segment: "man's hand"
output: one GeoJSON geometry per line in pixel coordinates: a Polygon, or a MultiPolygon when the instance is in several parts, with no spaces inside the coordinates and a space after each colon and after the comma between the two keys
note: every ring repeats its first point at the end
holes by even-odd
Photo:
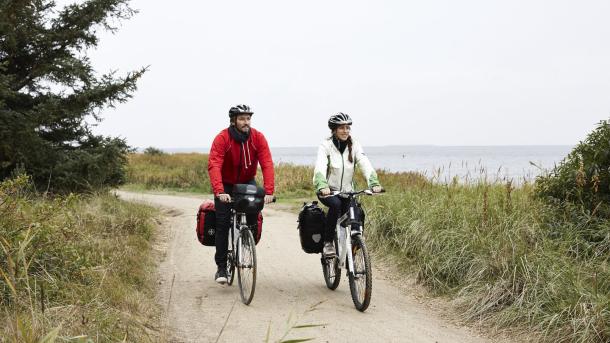
{"type": "Polygon", "coordinates": [[[384,189],[380,186],[373,186],[371,190],[374,192],[372,193],[379,193],[384,189]]]}
{"type": "Polygon", "coordinates": [[[231,201],[231,196],[228,194],[222,193],[217,195],[218,198],[221,202],[226,203],[231,201]]]}
{"type": "Polygon", "coordinates": [[[329,188],[321,188],[323,189],[319,189],[321,190],[319,191],[322,196],[328,196],[331,192],[329,188]]]}
{"type": "Polygon", "coordinates": [[[274,195],[265,195],[264,199],[264,203],[267,204],[271,203],[275,199],[274,195]]]}

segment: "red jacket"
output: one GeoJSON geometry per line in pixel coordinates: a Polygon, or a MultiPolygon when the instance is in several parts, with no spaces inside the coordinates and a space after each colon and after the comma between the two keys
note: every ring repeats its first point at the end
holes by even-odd
{"type": "Polygon", "coordinates": [[[271,153],[266,139],[262,133],[252,128],[250,130],[250,136],[246,142],[240,143],[231,137],[228,128],[221,131],[215,138],[212,144],[210,151],[208,163],[208,172],[214,194],[217,195],[224,192],[223,183],[232,184],[244,183],[253,179],[256,175],[258,162],[260,163],[263,175],[265,193],[269,195],[274,194],[274,171],[271,153]]]}

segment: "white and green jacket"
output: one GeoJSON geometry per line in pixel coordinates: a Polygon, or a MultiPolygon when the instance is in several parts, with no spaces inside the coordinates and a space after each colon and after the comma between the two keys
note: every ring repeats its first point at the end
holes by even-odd
{"type": "Polygon", "coordinates": [[[359,167],[368,183],[368,187],[380,186],[377,175],[368,158],[364,153],[360,144],[352,138],[352,158],[354,162],[348,162],[349,151],[347,147],[342,154],[333,143],[331,137],[323,141],[318,149],[314,173],[313,181],[316,192],[324,188],[341,191],[353,191],[353,178],[355,166],[359,167]]]}

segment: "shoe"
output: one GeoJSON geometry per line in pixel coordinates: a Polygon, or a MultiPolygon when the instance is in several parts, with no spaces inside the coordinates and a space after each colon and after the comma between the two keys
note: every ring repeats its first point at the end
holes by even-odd
{"type": "Polygon", "coordinates": [[[219,267],[218,270],[215,275],[215,281],[220,284],[224,284],[228,282],[227,278],[226,267],[219,267]]]}
{"type": "Polygon", "coordinates": [[[336,253],[335,248],[332,242],[325,242],[324,245],[323,249],[323,253],[324,257],[329,258],[335,257],[336,253]]]}

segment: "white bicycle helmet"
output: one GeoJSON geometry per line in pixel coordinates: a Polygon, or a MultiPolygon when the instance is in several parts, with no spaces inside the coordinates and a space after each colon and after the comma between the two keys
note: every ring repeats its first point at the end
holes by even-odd
{"type": "Polygon", "coordinates": [[[252,115],[253,111],[251,110],[250,106],[244,104],[240,104],[230,108],[229,113],[229,117],[232,118],[238,115],[243,114],[248,114],[252,115]]]}
{"type": "Polygon", "coordinates": [[[351,117],[347,114],[340,112],[338,112],[330,117],[328,121],[328,125],[331,130],[337,129],[336,128],[340,125],[352,125],[352,121],[351,117]]]}

